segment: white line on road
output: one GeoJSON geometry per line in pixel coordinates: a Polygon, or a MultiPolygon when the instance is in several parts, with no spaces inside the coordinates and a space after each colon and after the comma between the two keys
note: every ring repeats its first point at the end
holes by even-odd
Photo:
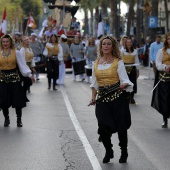
{"type": "Polygon", "coordinates": [[[94,170],[102,170],[102,169],[99,162],[96,157],[94,152],[82,128],[81,127],[79,122],[75,114],[70,102],[68,98],[68,96],[64,88],[65,87],[60,86],[60,89],[62,93],[67,109],[71,120],[80,139],[85,149],[87,155],[92,165],[93,169],[94,170]]]}

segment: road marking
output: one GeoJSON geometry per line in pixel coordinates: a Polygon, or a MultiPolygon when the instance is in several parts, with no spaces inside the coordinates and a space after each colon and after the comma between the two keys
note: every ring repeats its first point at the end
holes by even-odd
{"type": "Polygon", "coordinates": [[[94,152],[82,128],[81,127],[81,126],[75,114],[70,102],[68,98],[68,96],[63,86],[60,86],[60,89],[62,93],[67,109],[71,120],[80,139],[85,149],[87,155],[92,165],[93,169],[94,170],[102,170],[102,169],[99,162],[96,157],[94,152]]]}

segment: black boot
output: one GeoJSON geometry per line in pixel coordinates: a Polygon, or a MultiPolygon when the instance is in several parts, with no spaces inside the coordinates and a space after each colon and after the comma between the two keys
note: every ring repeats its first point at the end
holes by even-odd
{"type": "Polygon", "coordinates": [[[5,118],[4,125],[4,127],[8,127],[10,123],[9,115],[9,111],[8,108],[2,108],[3,114],[5,118]]]}
{"type": "Polygon", "coordinates": [[[118,132],[119,144],[119,145],[121,149],[121,155],[119,161],[119,163],[126,163],[127,161],[128,156],[127,145],[128,144],[127,131],[123,132],[118,132]]]}
{"type": "Polygon", "coordinates": [[[103,163],[107,163],[110,162],[110,158],[111,160],[114,156],[114,154],[112,148],[108,148],[110,149],[106,149],[106,153],[104,158],[103,159],[103,163]]]}
{"type": "Polygon", "coordinates": [[[17,122],[17,127],[22,127],[23,126],[21,118],[22,116],[22,109],[20,108],[16,108],[17,122]]]}
{"type": "Polygon", "coordinates": [[[121,152],[121,156],[119,160],[119,163],[126,163],[127,161],[128,156],[127,147],[126,149],[122,149],[121,152]]]}
{"type": "Polygon", "coordinates": [[[168,126],[168,121],[167,117],[163,116],[163,121],[162,128],[167,128],[168,126]]]}
{"type": "Polygon", "coordinates": [[[53,90],[57,90],[56,87],[56,78],[53,78],[53,90]]]}
{"type": "Polygon", "coordinates": [[[130,95],[130,102],[131,104],[135,104],[136,102],[134,99],[134,92],[131,92],[130,95]]]}
{"type": "Polygon", "coordinates": [[[102,142],[106,150],[106,151],[105,155],[103,159],[103,163],[107,163],[110,162],[110,158],[111,160],[114,156],[114,154],[112,148],[113,145],[111,143],[111,134],[105,131],[100,134],[102,142]]]}
{"type": "Polygon", "coordinates": [[[5,116],[4,127],[8,127],[10,123],[9,117],[6,118],[5,116]]]}
{"type": "Polygon", "coordinates": [[[48,88],[50,91],[51,87],[51,78],[48,77],[48,88]]]}
{"type": "Polygon", "coordinates": [[[48,87],[49,91],[51,88],[51,84],[49,84],[48,87]]]}
{"type": "Polygon", "coordinates": [[[57,90],[58,89],[54,86],[56,85],[53,85],[53,90],[57,90]]]}

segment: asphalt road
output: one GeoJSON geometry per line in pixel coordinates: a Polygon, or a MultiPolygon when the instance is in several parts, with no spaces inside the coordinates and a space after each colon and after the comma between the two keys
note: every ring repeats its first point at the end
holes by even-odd
{"type": "Polygon", "coordinates": [[[58,86],[58,91],[48,90],[47,87],[47,82],[46,75],[41,75],[39,82],[34,83],[31,89],[31,93],[27,95],[31,102],[23,110],[23,127],[19,129],[16,125],[16,116],[13,108],[10,109],[10,118],[11,122],[10,127],[6,128],[3,127],[4,119],[2,113],[0,115],[0,170],[102,170],[170,170],[170,128],[166,129],[161,129],[162,117],[154,109],[150,107],[151,98],[152,94],[150,92],[153,86],[153,75],[152,70],[149,75],[149,69],[141,67],[140,70],[140,76],[138,80],[138,93],[134,96],[138,104],[136,105],[130,105],[132,118],[132,125],[128,132],[129,138],[129,147],[128,145],[129,154],[128,163],[124,164],[119,164],[120,150],[118,142],[117,134],[114,134],[112,138],[114,153],[115,157],[107,164],[103,164],[102,161],[105,151],[101,143],[98,142],[97,127],[97,123],[94,110],[96,108],[87,106],[89,102],[91,95],[89,84],[80,81],[76,82],[72,81],[71,73],[66,75],[65,84],[64,86],[58,86]]]}

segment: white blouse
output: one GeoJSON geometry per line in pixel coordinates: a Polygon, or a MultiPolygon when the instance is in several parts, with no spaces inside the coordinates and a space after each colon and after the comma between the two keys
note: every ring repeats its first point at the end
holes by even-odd
{"type": "MultiPolygon", "coordinates": [[[[59,61],[63,61],[64,60],[63,57],[63,49],[61,45],[59,44],[58,43],[59,50],[58,55],[58,59],[59,61]]],[[[43,54],[43,55],[47,56],[48,55],[48,51],[46,47],[45,48],[43,54]]],[[[54,48],[53,47],[55,46],[51,43],[47,43],[46,46],[54,48]]]]}
{"type": "MultiPolygon", "coordinates": [[[[156,57],[156,66],[159,71],[165,71],[166,64],[162,64],[163,57],[164,55],[162,49],[160,49],[157,54],[156,57]]],[[[170,48],[169,48],[166,50],[169,55],[170,53],[170,48]]]]}
{"type": "MultiPolygon", "coordinates": [[[[129,79],[126,71],[125,68],[123,61],[124,60],[120,60],[119,62],[118,60],[118,70],[117,70],[120,82],[120,84],[126,84],[126,82],[129,86],[126,89],[126,91],[131,91],[129,92],[133,91],[133,84],[129,79]]],[[[92,84],[90,85],[91,89],[93,86],[96,90],[98,89],[98,85],[94,72],[94,63],[93,61],[92,72],[92,84]]],[[[105,70],[111,67],[111,64],[105,64],[107,65],[99,64],[98,65],[98,69],[101,70],[105,70]]]]}
{"type": "Polygon", "coordinates": [[[134,51],[132,53],[126,52],[126,49],[122,49],[121,51],[121,55],[123,58],[123,55],[130,55],[135,56],[135,63],[133,64],[140,64],[138,54],[138,52],[135,48],[134,51]]]}
{"type": "MultiPolygon", "coordinates": [[[[25,58],[25,49],[28,51],[26,52],[33,54],[33,52],[31,48],[27,48],[22,47],[20,50],[20,51],[23,57],[24,56],[25,58]]],[[[31,62],[31,67],[35,67],[35,65],[34,56],[31,62]]],[[[26,58],[25,59],[26,61],[26,58]]]]}
{"type": "Polygon", "coordinates": [[[31,71],[27,65],[26,62],[25,57],[23,57],[21,52],[17,50],[16,51],[16,58],[19,69],[21,73],[24,77],[32,77],[31,71]]]}

